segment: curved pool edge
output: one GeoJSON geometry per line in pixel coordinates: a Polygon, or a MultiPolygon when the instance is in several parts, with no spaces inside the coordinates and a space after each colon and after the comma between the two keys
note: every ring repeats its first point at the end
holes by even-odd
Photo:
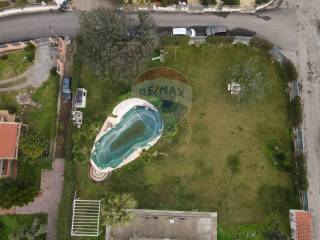
{"type": "Polygon", "coordinates": [[[162,135],[164,127],[163,125],[163,121],[159,112],[151,103],[145,100],[138,98],[131,98],[121,102],[113,109],[112,114],[108,116],[96,137],[90,155],[90,164],[98,171],[106,173],[110,172],[123,166],[131,162],[140,157],[141,153],[149,149],[156,144],[162,135]],[[161,127],[158,129],[159,133],[149,142],[145,146],[136,148],[133,152],[126,157],[118,166],[114,167],[110,167],[102,168],[98,166],[96,162],[92,159],[92,155],[96,150],[96,143],[103,137],[112,129],[118,125],[125,114],[137,106],[140,106],[148,108],[158,113],[160,116],[161,127]]]}

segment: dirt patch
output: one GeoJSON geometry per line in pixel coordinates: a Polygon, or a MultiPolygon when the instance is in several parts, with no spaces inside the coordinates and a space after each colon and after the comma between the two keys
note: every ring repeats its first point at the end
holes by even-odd
{"type": "Polygon", "coordinates": [[[140,83],[149,80],[155,79],[161,77],[179,81],[184,83],[188,83],[188,82],[182,73],[180,73],[175,70],[174,69],[161,67],[162,68],[156,68],[148,70],[142,74],[136,79],[135,83],[140,83]]]}

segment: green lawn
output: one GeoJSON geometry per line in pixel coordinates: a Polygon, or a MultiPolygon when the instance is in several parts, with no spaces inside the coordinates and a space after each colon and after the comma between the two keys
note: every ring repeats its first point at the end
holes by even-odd
{"type": "Polygon", "coordinates": [[[16,76],[23,73],[27,68],[33,64],[33,62],[28,61],[27,57],[27,51],[21,50],[22,51],[13,52],[8,54],[8,59],[4,59],[0,58],[0,81],[6,79],[16,76]]]}
{"type": "MultiPolygon", "coordinates": [[[[165,66],[177,69],[185,75],[192,85],[194,98],[191,110],[178,128],[178,134],[174,137],[164,136],[150,152],[155,150],[166,153],[166,157],[153,157],[141,158],[114,172],[106,183],[99,184],[91,182],[88,178],[88,165],[89,155],[94,139],[90,125],[100,128],[107,115],[127,92],[123,87],[117,86],[111,92],[104,81],[95,79],[86,66],[76,63],[74,69],[74,83],[88,90],[87,107],[84,112],[84,124],[82,129],[74,130],[74,134],[82,132],[89,136],[81,141],[85,161],[75,158],[74,166],[77,195],[84,199],[100,199],[107,190],[133,193],[138,201],[140,208],[217,211],[219,224],[221,228],[220,235],[224,233],[224,239],[233,239],[237,233],[256,231],[260,233],[251,239],[261,240],[261,230],[268,225],[271,220],[279,220],[283,231],[289,232],[288,209],[298,207],[298,202],[296,192],[288,172],[278,170],[267,157],[267,144],[276,143],[286,155],[286,164],[291,165],[288,112],[288,99],[279,65],[272,62],[269,56],[255,48],[231,46],[222,47],[218,44],[197,48],[182,46],[177,50],[177,60],[174,61],[173,48],[168,47],[165,66]],[[255,58],[268,80],[268,94],[261,102],[240,102],[229,94],[226,89],[226,73],[228,68],[249,58],[255,58]],[[235,157],[238,159],[236,171],[231,160],[235,157]]],[[[159,63],[151,63],[148,67],[164,66],[159,63]]]]}
{"type": "MultiPolygon", "coordinates": [[[[40,220],[40,223],[47,223],[47,215],[43,214],[37,214],[35,215],[8,215],[0,216],[0,223],[2,227],[0,231],[1,235],[1,240],[7,240],[9,239],[9,235],[15,231],[19,230],[22,226],[27,225],[31,225],[34,219],[37,218],[40,220]]],[[[36,239],[39,240],[45,239],[44,235],[43,237],[36,239]]]]}
{"type": "Polygon", "coordinates": [[[41,135],[46,136],[49,140],[55,136],[55,128],[57,112],[57,104],[59,89],[59,75],[50,75],[49,79],[41,85],[41,87],[35,90],[34,94],[32,96],[32,100],[42,105],[41,109],[29,108],[25,117],[26,121],[32,128],[37,130],[41,135]]]}

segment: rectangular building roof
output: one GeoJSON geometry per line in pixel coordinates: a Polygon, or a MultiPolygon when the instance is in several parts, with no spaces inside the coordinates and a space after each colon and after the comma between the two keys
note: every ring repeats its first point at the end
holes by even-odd
{"type": "Polygon", "coordinates": [[[18,152],[18,148],[20,133],[20,123],[12,122],[0,122],[0,159],[17,159],[18,152]]]}
{"type": "Polygon", "coordinates": [[[193,239],[202,240],[217,240],[217,214],[210,212],[190,212],[157,210],[135,209],[128,210],[134,213],[134,218],[127,224],[123,226],[116,226],[112,227],[110,235],[105,238],[109,239],[126,240],[130,239],[133,240],[150,240],[171,239],[195,240],[193,239]]]}
{"type": "Polygon", "coordinates": [[[292,231],[292,239],[297,240],[311,240],[312,238],[312,215],[310,212],[302,210],[290,210],[290,223],[292,231]]]}

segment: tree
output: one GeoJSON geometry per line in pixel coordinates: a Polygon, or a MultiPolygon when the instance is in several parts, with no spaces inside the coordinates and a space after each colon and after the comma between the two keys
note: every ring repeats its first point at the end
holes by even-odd
{"type": "Polygon", "coordinates": [[[121,80],[130,83],[130,78],[138,72],[143,64],[151,55],[157,43],[157,36],[155,32],[155,25],[153,20],[149,13],[143,12],[139,12],[136,19],[127,13],[111,9],[99,8],[90,12],[82,12],[80,16],[80,29],[78,37],[78,48],[82,61],[90,66],[99,77],[112,81],[121,80]]]}
{"type": "Polygon", "coordinates": [[[108,192],[105,196],[105,201],[102,207],[101,213],[102,215],[103,220],[103,224],[112,226],[115,225],[121,225],[125,224],[130,221],[133,217],[134,216],[132,212],[128,211],[128,209],[136,208],[137,204],[136,200],[135,200],[131,194],[123,193],[123,194],[111,192],[108,192]]]}
{"type": "Polygon", "coordinates": [[[279,228],[279,222],[275,220],[273,220],[270,224],[268,228],[263,232],[264,238],[266,240],[288,240],[287,236],[280,231],[279,228]]]}
{"type": "Polygon", "coordinates": [[[8,178],[4,178],[0,180],[0,207],[8,209],[14,206],[22,206],[27,203],[34,200],[35,196],[37,195],[38,191],[37,185],[30,179],[23,179],[25,178],[17,179],[9,177],[8,178]]]}
{"type": "Polygon", "coordinates": [[[30,225],[25,225],[19,230],[14,232],[9,236],[9,240],[34,240],[43,235],[46,234],[47,230],[47,225],[45,224],[41,224],[39,219],[37,218],[36,217],[30,227],[30,225]]]}

